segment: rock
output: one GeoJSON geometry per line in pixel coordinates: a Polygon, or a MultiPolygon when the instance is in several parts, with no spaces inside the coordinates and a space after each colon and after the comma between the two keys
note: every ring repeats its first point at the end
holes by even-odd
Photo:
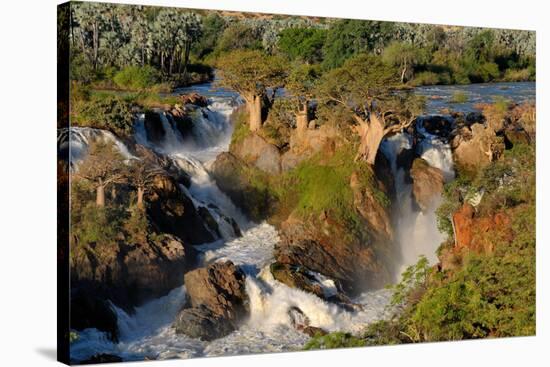
{"type": "Polygon", "coordinates": [[[325,213],[321,218],[301,218],[295,215],[290,215],[288,219],[281,224],[280,235],[282,240],[275,246],[275,258],[278,263],[300,266],[321,274],[338,282],[344,291],[350,294],[356,294],[365,289],[380,287],[388,282],[390,275],[388,269],[384,267],[385,259],[378,258],[378,251],[388,251],[387,243],[375,243],[373,239],[367,240],[366,236],[355,233],[350,236],[350,229],[346,223],[333,219],[329,213],[325,213]]]}
{"type": "Polygon", "coordinates": [[[391,240],[393,237],[391,222],[388,210],[380,201],[380,196],[385,194],[380,187],[374,187],[370,184],[365,184],[365,178],[360,177],[365,173],[353,172],[350,178],[350,186],[352,190],[354,199],[354,205],[357,210],[368,223],[373,232],[385,240],[391,240]]]}
{"type": "Polygon", "coordinates": [[[265,220],[274,208],[273,199],[268,192],[264,190],[260,190],[252,184],[250,172],[254,168],[227,151],[218,155],[215,161],[210,167],[210,172],[220,190],[230,197],[233,203],[238,207],[250,218],[255,221],[260,221],[265,220]]]}
{"type": "Polygon", "coordinates": [[[208,103],[208,99],[205,97],[197,93],[190,93],[188,94],[183,94],[179,96],[180,99],[182,104],[187,105],[185,104],[190,104],[195,105],[201,107],[207,107],[208,103]]]}
{"type": "Polygon", "coordinates": [[[172,234],[180,238],[185,242],[194,245],[215,241],[216,237],[210,232],[202,218],[195,207],[192,200],[181,191],[175,179],[168,175],[156,175],[154,179],[152,192],[147,195],[146,199],[148,203],[147,213],[154,223],[160,232],[172,234]]]}
{"type": "Polygon", "coordinates": [[[281,158],[279,150],[275,145],[269,143],[261,136],[255,133],[252,133],[244,138],[241,143],[232,148],[232,153],[237,157],[251,165],[252,165],[265,172],[271,174],[277,174],[281,172],[281,164],[280,162],[281,158]]]}
{"type": "Polygon", "coordinates": [[[464,204],[459,210],[454,213],[452,217],[453,221],[455,236],[455,250],[459,251],[465,249],[481,253],[491,253],[494,249],[494,243],[493,238],[488,238],[483,235],[490,231],[496,231],[503,234],[503,240],[507,239],[509,240],[513,238],[512,230],[510,227],[510,216],[504,212],[500,212],[490,216],[484,216],[478,217],[473,206],[469,204],[464,204]]]}
{"type": "Polygon", "coordinates": [[[448,137],[453,129],[453,122],[444,116],[438,115],[431,115],[422,118],[422,125],[427,132],[433,135],[444,137],[448,137]]]}
{"type": "Polygon", "coordinates": [[[496,135],[495,131],[491,128],[487,128],[477,123],[472,125],[468,132],[468,128],[462,128],[457,132],[455,132],[451,146],[455,163],[460,169],[466,172],[473,173],[486,166],[493,161],[499,158],[505,148],[503,138],[496,135]]]}
{"type": "Polygon", "coordinates": [[[158,113],[153,111],[146,111],[145,114],[144,125],[147,137],[149,141],[155,144],[161,144],[164,139],[166,133],[163,127],[161,119],[158,113]]]}
{"type": "Polygon", "coordinates": [[[443,191],[444,181],[443,173],[440,169],[430,166],[423,158],[418,158],[414,160],[410,173],[413,183],[413,195],[416,202],[423,212],[433,209],[436,206],[443,191]]]}
{"type": "Polygon", "coordinates": [[[321,328],[310,325],[310,319],[304,314],[302,310],[297,307],[291,307],[288,312],[292,327],[299,331],[300,331],[309,336],[312,337],[320,335],[321,336],[328,334],[328,332],[321,328]]]}
{"type": "Polygon", "coordinates": [[[106,354],[102,353],[103,354],[97,354],[88,359],[79,362],[78,364],[93,364],[110,363],[114,363],[123,362],[122,358],[118,356],[110,354],[106,354]]]}
{"type": "Polygon", "coordinates": [[[89,328],[95,328],[106,333],[112,342],[118,342],[118,336],[119,334],[116,315],[107,301],[97,297],[92,292],[88,292],[83,289],[74,289],[71,291],[70,328],[80,331],[89,328]]]}
{"type": "MultiPolygon", "coordinates": [[[[88,297],[99,302],[109,299],[118,306],[128,311],[141,304],[153,298],[157,298],[166,294],[171,290],[181,285],[184,273],[194,265],[196,253],[193,247],[185,244],[177,237],[167,234],[153,236],[139,243],[128,244],[123,242],[105,243],[94,247],[72,246],[71,263],[71,286],[75,289],[86,289],[88,297]]],[[[75,306],[74,311],[79,310],[82,306],[75,306]]]]}
{"type": "Polygon", "coordinates": [[[201,305],[201,306],[182,310],[178,315],[175,322],[175,330],[177,334],[184,334],[194,338],[199,338],[203,340],[209,341],[228,335],[235,329],[233,324],[226,318],[213,312],[206,307],[201,305]]]}
{"type": "Polygon", "coordinates": [[[199,206],[197,210],[197,211],[199,215],[203,220],[203,221],[210,230],[212,232],[218,237],[221,237],[218,224],[210,212],[207,208],[203,206],[199,206]]]}
{"type": "Polygon", "coordinates": [[[282,171],[287,171],[294,168],[303,161],[311,157],[322,150],[328,156],[332,155],[340,143],[340,134],[334,127],[327,125],[323,125],[319,128],[316,128],[316,123],[313,119],[308,127],[308,129],[299,133],[295,128],[290,137],[289,146],[289,150],[284,153],[281,158],[281,167],[282,171]]]}
{"type": "Polygon", "coordinates": [[[525,130],[521,129],[511,128],[504,130],[504,141],[507,149],[511,149],[514,145],[521,144],[530,144],[531,140],[529,134],[525,130]]]}
{"type": "Polygon", "coordinates": [[[316,295],[321,299],[325,299],[331,295],[326,295],[321,285],[309,271],[303,267],[299,266],[275,262],[269,266],[271,273],[276,280],[292,288],[297,288],[316,295]]]}
{"type": "Polygon", "coordinates": [[[185,274],[184,279],[190,302],[190,307],[182,310],[178,316],[175,324],[176,332],[186,334],[192,337],[200,337],[206,340],[210,340],[225,336],[236,329],[238,323],[248,314],[248,297],[245,291],[245,274],[230,261],[215,263],[205,267],[194,270],[185,274]]]}

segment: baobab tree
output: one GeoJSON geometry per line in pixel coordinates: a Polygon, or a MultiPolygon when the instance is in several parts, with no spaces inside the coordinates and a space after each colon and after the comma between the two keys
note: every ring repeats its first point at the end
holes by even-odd
{"type": "Polygon", "coordinates": [[[130,184],[136,188],[137,192],[137,209],[144,209],[144,196],[145,194],[152,184],[156,175],[162,173],[162,169],[156,164],[154,154],[150,151],[139,145],[137,148],[138,159],[133,159],[130,164],[127,170],[127,176],[130,184]]]}
{"type": "Polygon", "coordinates": [[[96,205],[99,207],[105,207],[105,189],[116,183],[122,183],[126,181],[126,176],[125,172],[126,168],[123,157],[114,144],[101,141],[97,141],[89,145],[88,150],[88,155],[78,166],[74,175],[91,183],[96,192],[96,205]]]}
{"type": "Polygon", "coordinates": [[[364,160],[373,166],[380,144],[384,138],[392,133],[396,133],[410,126],[422,111],[424,106],[424,99],[410,94],[396,92],[394,88],[398,82],[395,71],[392,67],[384,63],[378,56],[363,54],[346,61],[342,67],[335,69],[323,76],[316,90],[319,101],[331,105],[339,105],[343,107],[349,112],[353,122],[351,129],[361,137],[356,160],[364,160]]]}
{"type": "Polygon", "coordinates": [[[221,72],[222,76],[220,84],[235,90],[244,98],[249,116],[249,125],[251,131],[258,131],[262,126],[262,108],[263,101],[269,88],[273,90],[283,86],[286,75],[284,62],[280,57],[274,56],[269,56],[260,51],[240,50],[236,50],[221,56],[217,65],[221,72]]]}
{"type": "Polygon", "coordinates": [[[298,64],[292,68],[285,85],[286,90],[290,93],[290,98],[293,98],[297,103],[297,110],[295,114],[296,118],[296,127],[298,134],[303,134],[308,127],[309,121],[309,115],[308,110],[310,101],[314,98],[314,90],[315,84],[319,77],[320,74],[319,67],[305,64],[298,64]]]}

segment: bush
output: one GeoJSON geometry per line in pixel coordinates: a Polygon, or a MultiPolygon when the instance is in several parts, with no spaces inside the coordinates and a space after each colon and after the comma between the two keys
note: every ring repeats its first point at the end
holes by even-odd
{"type": "Polygon", "coordinates": [[[126,67],[120,71],[114,76],[113,80],[118,87],[125,90],[129,90],[138,91],[150,88],[160,81],[160,77],[158,71],[152,67],[147,65],[142,67],[138,66],[130,66],[126,67]]]}
{"type": "Polygon", "coordinates": [[[348,333],[339,332],[335,332],[323,336],[317,335],[310,339],[304,348],[305,350],[326,349],[342,348],[359,347],[365,346],[366,344],[365,340],[354,336],[348,333]]]}
{"type": "Polygon", "coordinates": [[[127,136],[133,132],[134,115],[131,108],[131,104],[123,99],[110,95],[105,96],[95,96],[88,101],[84,102],[77,106],[76,116],[73,123],[80,126],[89,126],[97,128],[109,130],[119,136],[127,136]]]}

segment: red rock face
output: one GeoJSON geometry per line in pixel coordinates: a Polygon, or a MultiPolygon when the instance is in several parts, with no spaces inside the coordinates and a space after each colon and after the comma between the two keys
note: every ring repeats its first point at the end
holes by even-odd
{"type": "Polygon", "coordinates": [[[490,216],[477,217],[475,210],[470,204],[464,204],[458,211],[453,214],[453,219],[455,231],[455,250],[461,250],[466,249],[480,253],[489,253],[493,251],[495,242],[501,239],[488,235],[491,232],[502,234],[504,240],[509,240],[512,236],[510,225],[510,217],[505,212],[500,212],[490,216]]]}

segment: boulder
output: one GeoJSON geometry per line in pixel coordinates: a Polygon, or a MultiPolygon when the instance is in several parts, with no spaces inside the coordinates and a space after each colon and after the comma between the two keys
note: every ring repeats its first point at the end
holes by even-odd
{"type": "Polygon", "coordinates": [[[436,206],[443,191],[444,179],[442,171],[435,167],[430,166],[427,161],[421,158],[418,158],[414,160],[410,173],[413,183],[413,187],[412,191],[416,202],[422,211],[425,212],[432,209],[436,206]]]}
{"type": "Polygon", "coordinates": [[[207,225],[195,207],[192,200],[183,193],[178,186],[178,182],[172,176],[161,174],[154,177],[153,188],[146,198],[149,205],[147,207],[147,214],[160,232],[172,234],[180,238],[185,242],[193,245],[205,243],[214,241],[216,238],[208,228],[207,225]]]}
{"type": "Polygon", "coordinates": [[[321,328],[310,325],[310,319],[304,314],[302,310],[297,307],[291,307],[288,312],[288,315],[290,319],[291,326],[297,330],[302,332],[307,335],[311,337],[319,335],[322,336],[327,334],[327,331],[321,328]]]}
{"type": "Polygon", "coordinates": [[[350,233],[349,224],[333,218],[329,213],[324,213],[318,218],[312,217],[305,219],[293,214],[281,224],[280,234],[282,240],[275,246],[275,258],[278,263],[304,267],[332,279],[341,284],[343,291],[350,294],[356,294],[366,289],[380,287],[387,283],[390,274],[377,255],[379,249],[383,251],[387,250],[387,243],[375,243],[372,238],[368,240],[366,234],[350,233]]]}
{"type": "Polygon", "coordinates": [[[252,165],[265,172],[271,174],[277,174],[281,172],[281,158],[279,150],[275,145],[269,143],[261,136],[255,133],[251,133],[241,141],[242,142],[232,147],[232,153],[237,157],[251,165],[252,165]]]}
{"type": "Polygon", "coordinates": [[[497,135],[493,129],[477,123],[468,128],[464,127],[455,133],[451,145],[453,152],[454,161],[458,168],[466,172],[474,173],[500,157],[505,148],[503,138],[497,135]]]}
{"type": "Polygon", "coordinates": [[[70,326],[71,329],[82,330],[89,328],[95,328],[106,333],[109,339],[117,343],[119,334],[117,322],[117,317],[110,305],[109,302],[97,297],[92,293],[83,289],[74,289],[71,291],[70,326]]]}
{"type": "Polygon", "coordinates": [[[202,305],[198,307],[183,309],[178,315],[175,322],[175,330],[177,334],[184,334],[193,338],[199,338],[203,340],[210,341],[224,336],[229,334],[235,329],[230,320],[220,315],[215,313],[206,307],[202,305]]]}
{"type": "Polygon", "coordinates": [[[209,340],[225,336],[235,329],[240,321],[248,314],[248,297],[245,291],[245,276],[241,269],[237,267],[230,261],[212,263],[208,266],[194,270],[185,274],[184,280],[189,298],[189,307],[182,310],[178,316],[175,324],[176,332],[186,334],[192,337],[198,337],[209,340]]]}
{"type": "Polygon", "coordinates": [[[207,107],[208,103],[208,99],[205,97],[197,93],[189,93],[187,94],[183,94],[179,96],[180,100],[183,105],[190,104],[195,105],[201,107],[207,107]]]}
{"type": "Polygon", "coordinates": [[[339,305],[349,311],[357,310],[360,306],[355,304],[343,293],[339,284],[331,279],[319,279],[319,275],[313,273],[304,267],[276,262],[270,265],[270,269],[271,273],[276,280],[292,288],[296,288],[314,294],[320,298],[339,305]]]}
{"type": "Polygon", "coordinates": [[[431,115],[421,118],[422,125],[427,132],[433,135],[444,137],[448,137],[453,129],[453,124],[451,120],[444,116],[438,115],[431,115]]]}
{"type": "MultiPolygon", "coordinates": [[[[196,253],[192,246],[186,245],[177,237],[167,234],[151,236],[142,242],[129,244],[123,241],[86,246],[72,246],[71,261],[71,286],[75,289],[86,289],[87,297],[97,301],[110,300],[119,307],[131,312],[133,308],[151,299],[165,295],[171,290],[181,285],[184,273],[194,265],[196,253]]],[[[75,303],[74,312],[81,309],[86,303],[79,301],[75,303]]]]}

